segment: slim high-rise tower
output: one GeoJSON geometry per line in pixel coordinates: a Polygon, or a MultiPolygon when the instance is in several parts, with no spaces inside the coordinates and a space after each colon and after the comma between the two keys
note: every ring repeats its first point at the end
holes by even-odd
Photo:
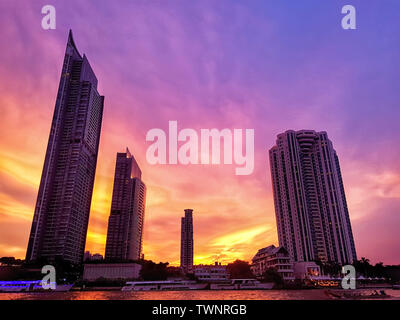
{"type": "Polygon", "coordinates": [[[341,264],[352,263],[356,258],[356,253],[338,157],[326,132],[317,132],[309,130],[294,131],[290,130],[278,135],[276,144],[270,151],[270,161],[279,244],[287,249],[294,261],[310,261],[314,260],[333,261],[341,264]]]}
{"type": "Polygon", "coordinates": [[[108,226],[105,255],[105,259],[124,260],[137,260],[141,258],[142,252],[142,240],[145,209],[146,186],[141,179],[141,171],[135,159],[127,148],[126,153],[117,153],[114,182],[111,209],[108,226]]]}
{"type": "Polygon", "coordinates": [[[26,258],[29,261],[41,259],[52,261],[57,258],[74,263],[80,263],[83,258],[97,159],[103,111],[104,97],[97,92],[97,79],[85,55],[81,56],[78,51],[70,31],[64,59],[56,102],[38,194],[29,240],[26,258]]]}
{"type": "Polygon", "coordinates": [[[190,209],[185,209],[185,216],[181,218],[181,267],[184,272],[191,272],[193,269],[193,217],[192,215],[194,210],[190,209]]]}

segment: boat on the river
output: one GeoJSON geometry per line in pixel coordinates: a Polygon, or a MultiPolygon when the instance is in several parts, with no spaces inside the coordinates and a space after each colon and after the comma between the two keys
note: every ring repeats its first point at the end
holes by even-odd
{"type": "Polygon", "coordinates": [[[184,280],[167,280],[165,281],[137,281],[127,282],[125,286],[120,290],[125,291],[169,291],[190,290],[196,290],[205,289],[208,284],[206,283],[197,283],[196,281],[184,280]]]}
{"type": "Polygon", "coordinates": [[[72,288],[73,284],[56,284],[54,289],[44,289],[42,285],[42,280],[26,281],[22,281],[0,281],[0,292],[6,292],[10,293],[11,292],[52,292],[50,291],[63,292],[68,291],[72,288]]]}
{"type": "Polygon", "coordinates": [[[211,284],[210,287],[211,290],[252,290],[263,289],[265,290],[272,289],[274,285],[273,283],[262,283],[259,281],[255,279],[232,279],[231,282],[227,283],[219,283],[211,284]]]}
{"type": "Polygon", "coordinates": [[[387,294],[384,290],[359,290],[355,289],[357,290],[326,290],[325,292],[328,297],[335,299],[353,299],[357,300],[362,299],[384,299],[391,298],[391,296],[387,294]]]}

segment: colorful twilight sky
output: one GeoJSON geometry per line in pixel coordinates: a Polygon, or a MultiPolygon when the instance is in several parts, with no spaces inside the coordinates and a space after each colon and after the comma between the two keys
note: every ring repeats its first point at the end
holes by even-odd
{"type": "Polygon", "coordinates": [[[327,131],[339,156],[351,218],[358,257],[368,257],[373,263],[400,264],[400,146],[399,142],[400,104],[400,0],[346,1],[301,0],[259,1],[23,1],[1,0],[0,8],[0,255],[24,258],[45,154],[68,33],[72,29],[78,49],[87,56],[99,80],[98,90],[106,99],[86,249],[104,254],[107,223],[110,210],[116,152],[123,152],[128,146],[141,167],[147,188],[144,246],[145,258],[178,265],[180,250],[180,219],[186,207],[194,209],[195,263],[228,262],[238,258],[249,261],[258,249],[277,242],[277,236],[268,155],[268,149],[274,145],[277,134],[289,129],[327,131]],[[169,120],[178,120],[178,128],[255,129],[255,168],[252,175],[235,176],[234,165],[149,165],[146,160],[146,151],[151,143],[144,139],[151,128],[163,128],[167,133],[169,120]],[[351,3],[357,9],[357,30],[343,30],[341,26],[341,6],[351,3]],[[50,3],[56,7],[56,30],[42,30],[41,7],[50,3]]]}

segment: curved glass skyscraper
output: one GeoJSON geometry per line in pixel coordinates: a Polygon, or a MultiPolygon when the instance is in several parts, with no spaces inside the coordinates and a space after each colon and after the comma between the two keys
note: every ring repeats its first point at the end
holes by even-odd
{"type": "Polygon", "coordinates": [[[70,30],[64,59],[57,97],[40,184],[28,245],[26,260],[31,261],[43,258],[51,262],[57,258],[74,263],[80,263],[83,259],[96,166],[103,111],[104,97],[97,92],[97,79],[85,55],[81,56],[75,44],[70,30]]]}
{"type": "Polygon", "coordinates": [[[113,190],[111,208],[108,224],[107,236],[105,254],[105,259],[110,260],[138,260],[142,258],[142,245],[145,209],[146,187],[141,178],[142,173],[134,157],[127,148],[125,153],[117,153],[113,190]]]}

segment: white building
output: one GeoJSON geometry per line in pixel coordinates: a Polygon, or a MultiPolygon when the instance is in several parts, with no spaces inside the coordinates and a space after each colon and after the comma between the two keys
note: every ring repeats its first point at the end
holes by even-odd
{"type": "Polygon", "coordinates": [[[289,130],[278,135],[276,145],[270,149],[270,161],[279,245],[285,247],[289,253],[293,261],[313,261],[317,259],[321,261],[333,261],[343,265],[351,263],[356,260],[356,252],[340,166],[338,156],[326,132],[316,132],[312,130],[303,130],[297,131],[289,130]]]}
{"type": "Polygon", "coordinates": [[[196,278],[200,281],[211,282],[220,282],[227,281],[229,278],[229,274],[228,274],[226,266],[216,263],[214,264],[216,265],[200,265],[194,266],[194,274],[196,278]]]}
{"type": "Polygon", "coordinates": [[[283,247],[276,247],[273,245],[266,247],[259,250],[252,260],[251,270],[256,277],[261,277],[267,269],[272,268],[276,269],[285,281],[294,280],[293,269],[293,265],[291,259],[287,250],[283,247]]]}
{"type": "Polygon", "coordinates": [[[95,264],[85,264],[84,267],[83,280],[94,281],[101,278],[110,280],[125,279],[135,279],[139,278],[140,272],[142,265],[135,263],[97,263],[95,264]]]}

